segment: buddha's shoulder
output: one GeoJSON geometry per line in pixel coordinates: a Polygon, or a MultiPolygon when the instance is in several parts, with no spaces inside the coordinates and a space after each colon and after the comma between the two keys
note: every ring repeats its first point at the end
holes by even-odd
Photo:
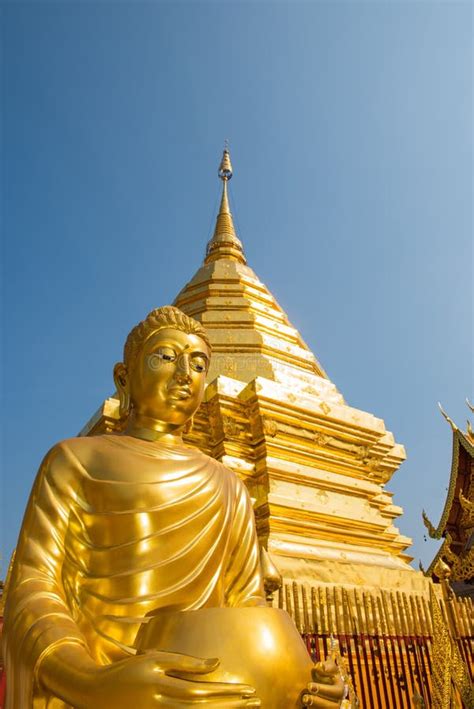
{"type": "Polygon", "coordinates": [[[60,441],[51,448],[46,457],[50,468],[53,470],[58,468],[62,468],[65,464],[87,468],[91,461],[104,454],[108,447],[107,436],[102,435],[87,437],[73,437],[60,441]]]}
{"type": "Polygon", "coordinates": [[[246,490],[246,487],[238,474],[218,460],[210,456],[198,448],[196,445],[184,444],[180,449],[181,453],[185,456],[189,456],[193,460],[196,465],[204,470],[212,469],[219,477],[226,480],[236,488],[246,490]]]}
{"type": "Polygon", "coordinates": [[[200,455],[207,460],[208,464],[216,468],[220,476],[226,479],[230,485],[236,489],[239,492],[243,494],[247,494],[247,488],[242,480],[236,472],[229,468],[219,461],[199,451],[200,455]]]}

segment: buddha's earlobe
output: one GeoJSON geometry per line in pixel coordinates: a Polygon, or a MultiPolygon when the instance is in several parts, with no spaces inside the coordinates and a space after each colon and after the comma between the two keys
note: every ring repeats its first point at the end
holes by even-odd
{"type": "Polygon", "coordinates": [[[120,417],[122,420],[127,418],[130,413],[131,404],[130,397],[129,380],[127,368],[124,363],[117,363],[114,367],[114,380],[119,396],[120,407],[119,405],[120,417]]]}

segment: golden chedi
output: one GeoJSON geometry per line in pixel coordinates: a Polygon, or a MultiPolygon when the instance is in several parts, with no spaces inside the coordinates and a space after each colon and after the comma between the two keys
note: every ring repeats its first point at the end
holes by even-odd
{"type": "MultiPolygon", "coordinates": [[[[213,234],[207,245],[204,261],[172,303],[207,329],[213,352],[203,404],[195,415],[193,428],[183,439],[224,464],[242,478],[255,501],[254,508],[260,544],[268,551],[286,585],[298,582],[300,599],[294,606],[302,603],[301,584],[312,587],[324,585],[405,591],[428,595],[425,577],[410,566],[406,549],[412,542],[395,527],[396,518],[403,512],[386,486],[406,455],[380,418],[348,404],[274,296],[248,264],[243,245],[235,229],[229,203],[229,183],[233,174],[229,151],[225,149],[218,171],[222,184],[222,196],[213,234]]],[[[119,424],[119,401],[114,395],[105,399],[83,428],[80,434],[87,436],[116,431],[119,424]]]]}
{"type": "Polygon", "coordinates": [[[120,398],[121,432],[69,439],[54,446],[41,465],[27,507],[8,584],[3,640],[7,680],[6,709],[59,709],[72,706],[78,709],[185,707],[276,707],[270,688],[278,677],[285,706],[338,707],[344,686],[333,664],[314,669],[301,649],[303,644],[283,611],[266,607],[252,505],[245,486],[230,469],[181,440],[202,400],[210,359],[209,341],[203,326],[174,307],[153,310],[127,337],[123,363],[115,365],[114,378],[120,398]],[[274,655],[271,668],[264,660],[271,648],[274,655]]]}

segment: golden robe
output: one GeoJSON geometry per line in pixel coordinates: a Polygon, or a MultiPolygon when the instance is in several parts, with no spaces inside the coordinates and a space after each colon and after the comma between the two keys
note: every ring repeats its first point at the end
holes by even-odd
{"type": "Polygon", "coordinates": [[[240,606],[264,604],[258,549],[253,512],[248,492],[234,473],[193,447],[146,441],[123,435],[105,435],[88,438],[74,438],[58,444],[47,454],[39,470],[26,511],[9,582],[3,635],[7,683],[6,709],[59,709],[67,706],[41,689],[36,679],[40,662],[54,644],[66,641],[83,645],[98,664],[107,664],[134,654],[133,641],[147,613],[158,608],[190,610],[206,607],[240,606]]]}

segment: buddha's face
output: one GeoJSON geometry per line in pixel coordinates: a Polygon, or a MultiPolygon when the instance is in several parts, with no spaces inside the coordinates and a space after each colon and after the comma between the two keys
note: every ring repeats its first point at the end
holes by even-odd
{"type": "Polygon", "coordinates": [[[198,335],[190,334],[171,328],[165,328],[151,335],[144,343],[139,351],[132,369],[128,374],[128,383],[130,399],[135,413],[175,427],[183,426],[192,416],[200,405],[203,396],[205,381],[210,359],[210,351],[206,344],[198,335]]]}

